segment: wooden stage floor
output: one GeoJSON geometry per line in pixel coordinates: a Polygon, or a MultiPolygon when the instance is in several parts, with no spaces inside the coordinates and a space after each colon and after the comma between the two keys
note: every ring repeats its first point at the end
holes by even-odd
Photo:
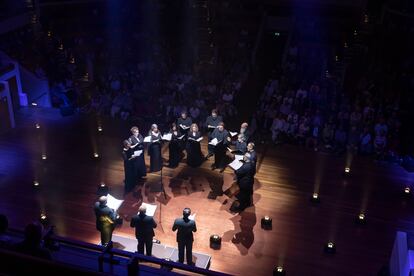
{"type": "MultiPolygon", "coordinates": [[[[141,200],[159,205],[155,217],[159,225],[156,231],[156,237],[163,244],[176,246],[175,234],[171,229],[174,218],[181,216],[183,207],[190,207],[196,214],[198,231],[195,235],[194,251],[206,253],[212,256],[211,269],[237,275],[270,275],[275,265],[283,265],[289,275],[375,275],[389,259],[396,230],[414,232],[414,213],[413,202],[400,196],[406,184],[412,184],[414,178],[400,167],[388,164],[377,163],[361,157],[350,158],[309,151],[299,147],[286,145],[275,147],[271,145],[258,145],[259,160],[254,192],[254,205],[238,215],[229,211],[232,200],[221,194],[233,181],[233,173],[229,167],[224,173],[210,170],[211,161],[206,161],[200,168],[192,169],[181,163],[177,169],[164,168],[163,181],[167,199],[161,193],[152,191],[160,179],[159,173],[148,175],[144,188],[126,195],[120,213],[126,217],[123,226],[114,231],[118,235],[134,238],[134,230],[129,227],[128,217],[136,213],[141,200]],[[223,240],[221,250],[209,249],[209,238],[211,234],[221,235],[223,240]],[[265,214],[273,218],[273,230],[261,230],[260,221],[265,214]],[[323,245],[331,240],[336,243],[337,253],[331,256],[323,253],[323,245]],[[366,213],[368,224],[361,226],[355,225],[355,217],[362,211],[366,213]],[[315,189],[319,190],[321,202],[316,205],[310,203],[309,198],[315,189]],[[351,177],[343,178],[342,172],[347,161],[351,163],[351,177]]],[[[62,118],[54,110],[38,111],[21,110],[18,120],[19,127],[8,133],[0,135],[0,212],[7,215],[12,228],[22,228],[44,211],[56,227],[58,234],[93,243],[99,243],[99,234],[95,228],[95,219],[92,207],[97,198],[96,191],[99,183],[106,183],[115,197],[123,198],[123,163],[121,157],[121,141],[129,135],[129,125],[123,123],[105,122],[102,133],[96,132],[96,120],[74,116],[62,118]],[[93,151],[99,151],[100,160],[93,160],[93,151]],[[32,184],[35,179],[41,183],[37,190],[32,184]],[[35,122],[40,122],[40,130],[34,127],[35,122]],[[42,154],[47,154],[47,161],[41,159],[42,154]]],[[[164,145],[164,158],[168,160],[168,151],[164,145]]],[[[202,149],[206,153],[205,140],[202,149]]]]}

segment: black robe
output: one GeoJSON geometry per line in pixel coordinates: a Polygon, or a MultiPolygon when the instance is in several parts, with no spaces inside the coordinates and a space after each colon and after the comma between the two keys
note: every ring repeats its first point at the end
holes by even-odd
{"type": "MultiPolygon", "coordinates": [[[[207,128],[208,134],[208,141],[212,140],[211,136],[214,131],[217,128],[211,128],[207,127],[210,125],[211,126],[217,127],[219,123],[223,120],[221,116],[219,116],[219,115],[215,118],[210,115],[210,116],[207,117],[205,123],[205,127],[207,128]]],[[[208,144],[208,152],[209,154],[213,154],[214,152],[214,146],[208,144]]]]}
{"type": "Polygon", "coordinates": [[[235,171],[235,172],[237,179],[237,184],[239,185],[240,191],[237,195],[240,204],[239,208],[243,210],[251,204],[251,197],[253,193],[254,178],[255,172],[255,166],[256,165],[251,162],[245,162],[239,169],[235,171]]]}
{"type": "Polygon", "coordinates": [[[170,132],[172,135],[171,142],[170,140],[169,147],[169,167],[173,168],[177,167],[181,159],[182,155],[182,146],[183,140],[178,138],[182,136],[180,132],[180,131],[175,132],[171,131],[170,132]]]}
{"type": "Polygon", "coordinates": [[[193,132],[189,131],[188,136],[186,148],[187,154],[187,164],[192,167],[199,167],[202,163],[204,159],[203,155],[201,151],[201,147],[200,142],[194,140],[198,140],[201,136],[200,132],[196,132],[194,136],[193,132]]]}
{"type": "Polygon", "coordinates": [[[183,125],[187,127],[190,127],[192,123],[192,119],[190,117],[186,117],[186,119],[184,119],[181,117],[177,119],[177,127],[179,127],[180,132],[183,134],[187,135],[189,128],[184,129],[180,126],[183,125]]]}
{"type": "Polygon", "coordinates": [[[126,193],[132,190],[135,186],[137,182],[137,159],[138,157],[131,158],[135,150],[131,148],[127,149],[124,148],[122,153],[124,162],[124,172],[125,176],[124,185],[125,183],[124,189],[125,193],[126,193]]]}
{"type": "Polygon", "coordinates": [[[215,146],[211,146],[214,148],[213,150],[215,158],[215,162],[214,165],[218,168],[224,168],[226,164],[226,152],[228,143],[227,138],[229,135],[228,131],[224,129],[223,131],[219,131],[218,127],[217,129],[215,129],[211,135],[211,140],[215,138],[220,142],[215,146]]]}
{"type": "Polygon", "coordinates": [[[232,141],[232,145],[234,145],[235,146],[234,151],[238,151],[239,152],[235,154],[245,154],[247,150],[247,146],[246,142],[241,142],[238,140],[234,141],[232,141]]]}
{"type": "Polygon", "coordinates": [[[162,135],[159,131],[156,135],[151,130],[148,135],[151,136],[151,142],[149,143],[148,150],[148,154],[150,157],[150,171],[152,172],[156,172],[161,170],[163,165],[163,161],[161,153],[161,146],[162,148],[161,140],[162,135]]]}
{"type": "Polygon", "coordinates": [[[137,178],[139,179],[145,176],[146,176],[146,170],[144,154],[144,149],[143,136],[139,133],[138,137],[133,136],[133,134],[129,139],[129,143],[130,141],[132,148],[133,146],[133,151],[143,150],[140,156],[136,157],[135,156],[136,162],[137,178]]]}

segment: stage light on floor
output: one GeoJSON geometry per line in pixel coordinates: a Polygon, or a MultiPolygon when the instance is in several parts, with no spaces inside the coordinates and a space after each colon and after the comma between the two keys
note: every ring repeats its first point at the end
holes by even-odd
{"type": "Polygon", "coordinates": [[[105,183],[101,182],[98,186],[97,193],[98,196],[107,196],[109,192],[109,188],[105,183]]]}
{"type": "Polygon", "coordinates": [[[356,219],[356,223],[360,225],[362,225],[366,223],[366,217],[364,213],[360,213],[357,217],[356,219]]]}
{"type": "Polygon", "coordinates": [[[271,218],[268,216],[264,216],[261,220],[261,226],[262,228],[267,230],[272,229],[272,218],[271,218]]]}
{"type": "Polygon", "coordinates": [[[38,123],[35,124],[36,129],[40,129],[40,124],[38,123]]]}
{"type": "Polygon", "coordinates": [[[320,198],[318,193],[315,192],[315,194],[314,192],[310,198],[310,201],[313,203],[318,203],[320,202],[320,198]]]}
{"type": "Polygon", "coordinates": [[[46,154],[42,154],[42,160],[47,160],[47,155],[46,154]]]}
{"type": "Polygon", "coordinates": [[[46,213],[41,213],[39,219],[41,224],[45,226],[48,224],[48,216],[47,218],[46,213]]]}
{"type": "Polygon", "coordinates": [[[274,268],[273,272],[273,276],[282,276],[286,275],[286,273],[283,267],[282,266],[278,266],[274,268]]]}
{"type": "Polygon", "coordinates": [[[221,237],[218,235],[215,234],[210,236],[210,248],[215,249],[220,249],[221,245],[221,237]]]}
{"type": "Polygon", "coordinates": [[[99,155],[96,151],[94,154],[94,158],[99,158],[99,155]]]}
{"type": "Polygon", "coordinates": [[[325,253],[332,254],[334,254],[336,251],[336,247],[334,243],[330,241],[330,242],[327,243],[324,248],[325,253]]]}

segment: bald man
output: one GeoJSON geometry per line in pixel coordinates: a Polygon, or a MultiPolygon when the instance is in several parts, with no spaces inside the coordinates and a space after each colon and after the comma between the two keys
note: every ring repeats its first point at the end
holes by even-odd
{"type": "Polygon", "coordinates": [[[135,228],[135,234],[138,242],[137,249],[139,254],[144,254],[144,245],[146,250],[146,255],[151,256],[152,252],[153,238],[155,234],[153,229],[157,227],[156,223],[152,216],[146,216],[146,207],[142,205],[139,209],[139,214],[132,216],[130,226],[135,228]]]}
{"type": "Polygon", "coordinates": [[[105,246],[111,241],[112,237],[112,233],[114,228],[117,215],[115,211],[107,206],[107,196],[101,196],[94,206],[94,209],[96,217],[96,226],[97,230],[101,232],[101,245],[105,246]]]}

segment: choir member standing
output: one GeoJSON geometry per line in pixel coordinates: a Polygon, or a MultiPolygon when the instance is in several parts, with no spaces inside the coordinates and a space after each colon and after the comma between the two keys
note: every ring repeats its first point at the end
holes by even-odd
{"type": "Polygon", "coordinates": [[[196,167],[200,166],[204,159],[203,155],[202,155],[200,143],[201,134],[198,128],[197,124],[192,124],[188,133],[187,146],[186,144],[187,158],[187,164],[192,167],[196,167]]]}
{"type": "MultiPolygon", "coordinates": [[[[214,139],[210,137],[215,129],[216,129],[219,124],[219,123],[223,121],[222,117],[218,115],[218,113],[216,109],[213,109],[210,116],[209,115],[206,119],[205,125],[208,131],[208,133],[209,143],[211,139],[214,139]]],[[[214,153],[214,146],[213,146],[209,144],[208,147],[208,155],[205,157],[207,158],[211,157],[214,153]]]]}
{"type": "Polygon", "coordinates": [[[149,131],[150,141],[148,148],[148,153],[150,157],[150,171],[152,172],[156,172],[161,170],[163,165],[163,161],[161,153],[161,139],[162,137],[157,125],[152,123],[151,130],[149,131]]]}
{"type": "Polygon", "coordinates": [[[139,128],[135,126],[131,128],[131,132],[132,134],[128,140],[131,144],[131,148],[136,152],[138,151],[142,151],[136,158],[136,164],[137,176],[138,180],[146,176],[146,169],[144,155],[144,146],[143,137],[139,132],[139,128]]]}
{"type": "Polygon", "coordinates": [[[220,172],[224,171],[226,160],[226,149],[229,142],[228,141],[229,134],[228,132],[224,127],[224,123],[220,122],[217,127],[213,132],[211,135],[211,140],[216,139],[217,139],[218,143],[214,146],[213,145],[214,151],[215,161],[212,165],[212,169],[215,170],[213,169],[220,168],[220,172]]]}
{"type": "Polygon", "coordinates": [[[256,173],[257,154],[255,150],[255,144],[253,142],[249,142],[247,145],[247,151],[250,155],[250,160],[252,163],[254,167],[256,173]]]}
{"type": "Polygon", "coordinates": [[[186,135],[192,123],[192,119],[189,117],[188,116],[186,111],[182,111],[181,114],[181,115],[177,120],[177,125],[179,128],[180,132],[186,135]]]}
{"type": "MultiPolygon", "coordinates": [[[[235,146],[234,150],[236,153],[234,154],[245,154],[247,150],[247,146],[245,137],[243,134],[239,134],[236,141],[233,141],[232,142],[230,137],[228,137],[228,141],[230,142],[231,141],[231,144],[235,146]]],[[[233,154],[233,151],[232,152],[233,154]]]]}
{"type": "Polygon", "coordinates": [[[134,154],[134,149],[131,148],[131,143],[127,140],[126,139],[123,143],[124,146],[122,154],[123,154],[124,166],[124,172],[125,176],[124,185],[125,183],[124,190],[125,194],[132,190],[134,188],[137,181],[137,158],[134,154]]]}
{"type": "Polygon", "coordinates": [[[250,206],[252,202],[252,198],[254,181],[255,169],[254,165],[251,161],[250,153],[246,153],[243,158],[244,163],[239,169],[235,171],[237,178],[237,183],[239,186],[240,190],[236,197],[238,198],[239,204],[234,211],[242,211],[246,208],[250,206]]]}
{"type": "Polygon", "coordinates": [[[241,125],[239,134],[243,134],[245,139],[245,141],[246,143],[250,141],[251,135],[250,130],[248,126],[248,123],[247,122],[243,122],[241,125]]]}
{"type": "Polygon", "coordinates": [[[182,136],[180,131],[175,123],[173,123],[170,130],[171,138],[169,145],[169,167],[173,168],[177,167],[181,159],[182,153],[182,141],[183,143],[181,136],[182,136]]]}

